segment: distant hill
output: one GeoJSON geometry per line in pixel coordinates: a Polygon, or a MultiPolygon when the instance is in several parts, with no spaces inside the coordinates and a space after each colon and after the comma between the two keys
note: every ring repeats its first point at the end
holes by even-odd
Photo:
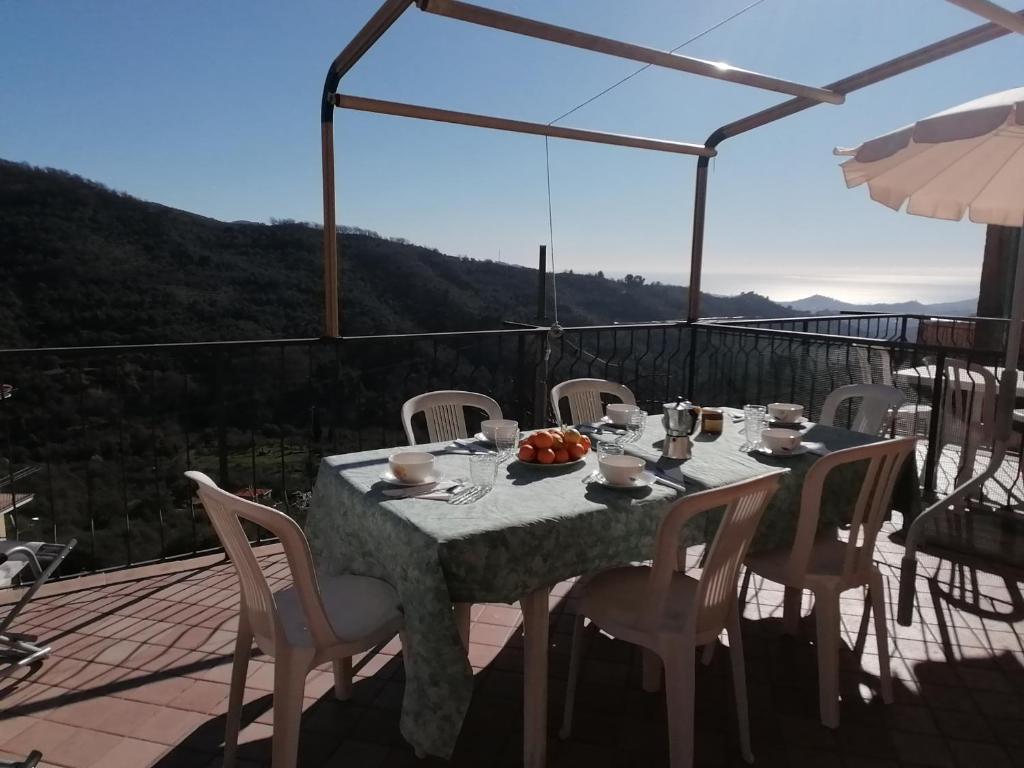
{"type": "MultiPolygon", "coordinates": [[[[321,229],[302,223],[224,222],[130,197],[69,173],[0,160],[0,347],[49,346],[252,339],[317,336],[321,333],[322,280],[321,229]]],[[[445,255],[436,250],[360,231],[341,234],[343,333],[349,335],[498,328],[504,320],[527,322],[534,320],[537,278],[536,269],[445,255]]],[[[686,290],[675,286],[606,279],[596,275],[561,273],[557,281],[562,325],[675,319],[685,316],[686,290]]],[[[755,293],[729,298],[703,297],[704,313],[710,316],[785,316],[793,313],[755,293]]]]}
{"type": "Polygon", "coordinates": [[[803,313],[812,313],[854,311],[901,314],[927,314],[961,316],[975,315],[977,308],[977,298],[945,303],[925,304],[915,301],[898,303],[858,304],[844,302],[837,299],[816,294],[806,298],[790,302],[782,302],[791,309],[803,313]]]}

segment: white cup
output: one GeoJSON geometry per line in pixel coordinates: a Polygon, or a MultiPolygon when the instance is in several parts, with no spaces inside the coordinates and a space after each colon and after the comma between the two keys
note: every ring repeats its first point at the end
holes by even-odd
{"type": "Polygon", "coordinates": [[[628,424],[629,414],[637,410],[638,406],[622,403],[610,404],[606,406],[606,416],[611,423],[624,426],[628,424]]]}
{"type": "Polygon", "coordinates": [[[389,467],[392,474],[398,480],[405,483],[424,483],[433,475],[434,457],[431,453],[414,451],[394,453],[389,459],[389,467]]]}
{"type": "Polygon", "coordinates": [[[482,420],[480,426],[480,430],[485,439],[490,442],[495,442],[495,431],[501,427],[518,428],[517,422],[513,420],[503,419],[494,419],[492,420],[482,420]]]}
{"type": "Polygon", "coordinates": [[[783,423],[795,423],[799,421],[803,413],[803,406],[791,403],[770,403],[767,407],[768,413],[772,420],[783,423]]]}
{"type": "Polygon", "coordinates": [[[794,450],[801,445],[801,437],[800,433],[792,429],[784,428],[770,428],[762,431],[761,436],[762,443],[773,452],[777,451],[786,452],[794,450]]]}
{"type": "Polygon", "coordinates": [[[599,466],[602,476],[610,483],[614,485],[629,485],[643,473],[645,462],[641,459],[626,455],[600,455],[599,460],[599,466]]]}

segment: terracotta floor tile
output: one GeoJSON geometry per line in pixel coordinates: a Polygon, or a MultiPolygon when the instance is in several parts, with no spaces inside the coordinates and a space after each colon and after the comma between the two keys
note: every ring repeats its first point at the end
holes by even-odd
{"type": "Polygon", "coordinates": [[[160,744],[127,738],[123,740],[104,756],[100,764],[95,768],[148,768],[156,764],[161,756],[168,751],[168,747],[160,744]]]}

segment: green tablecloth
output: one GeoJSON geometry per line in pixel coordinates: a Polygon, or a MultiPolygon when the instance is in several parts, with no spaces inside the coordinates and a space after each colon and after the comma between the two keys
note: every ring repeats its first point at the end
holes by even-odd
{"type": "MultiPolygon", "coordinates": [[[[643,490],[619,491],[581,482],[598,464],[592,452],[582,467],[538,468],[513,463],[501,469],[494,490],[471,505],[452,505],[433,500],[391,499],[381,494],[388,486],[379,479],[394,448],[323,458],[305,531],[322,574],[353,573],[383,578],[397,589],[404,608],[408,646],[403,649],[406,683],[401,722],[402,733],[412,745],[426,753],[449,757],[455,745],[472,692],[472,672],[460,641],[451,608],[453,602],[512,602],[539,588],[612,565],[650,558],[659,522],[680,493],[659,484],[643,490]]],[[[717,487],[785,467],[790,470],[765,514],[754,545],[758,549],[789,545],[794,534],[803,477],[818,456],[807,454],[781,459],[742,452],[741,424],[731,423],[728,410],[722,436],[697,436],[691,459],[680,468],[693,490],[717,487]]],[[[852,468],[829,479],[821,524],[835,527],[854,500],[862,472],[852,468]]],[[[804,434],[834,450],[873,442],[878,438],[829,427],[813,426],[804,434]]],[[[436,467],[445,478],[468,478],[468,456],[446,453],[447,443],[419,447],[437,455],[436,467]]],[[[652,416],[638,446],[656,460],[663,433],[659,418],[652,416]]],[[[902,481],[896,506],[909,512],[917,503],[916,475],[912,467],[902,481]]],[[[709,517],[683,533],[684,544],[700,544],[712,537],[718,518],[709,517]]]]}

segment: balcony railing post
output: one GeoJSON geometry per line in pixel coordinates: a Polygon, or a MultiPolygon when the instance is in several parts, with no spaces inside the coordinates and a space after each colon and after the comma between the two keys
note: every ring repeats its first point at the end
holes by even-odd
{"type": "Polygon", "coordinates": [[[215,391],[217,435],[219,466],[219,475],[220,485],[226,487],[230,485],[229,474],[227,434],[227,428],[226,424],[227,412],[225,400],[225,387],[226,367],[225,356],[223,350],[217,350],[215,365],[215,391]]]}
{"type": "Polygon", "coordinates": [[[534,398],[534,427],[543,429],[546,425],[548,385],[549,372],[548,367],[551,351],[551,337],[550,332],[546,332],[538,340],[538,356],[536,367],[534,398]]]}
{"type": "Polygon", "coordinates": [[[936,476],[938,461],[938,453],[941,448],[940,439],[942,412],[943,388],[945,384],[945,369],[946,353],[943,351],[938,353],[935,364],[936,368],[932,393],[931,411],[932,415],[929,424],[928,443],[925,460],[924,498],[929,501],[933,500],[935,496],[936,476]]]}

